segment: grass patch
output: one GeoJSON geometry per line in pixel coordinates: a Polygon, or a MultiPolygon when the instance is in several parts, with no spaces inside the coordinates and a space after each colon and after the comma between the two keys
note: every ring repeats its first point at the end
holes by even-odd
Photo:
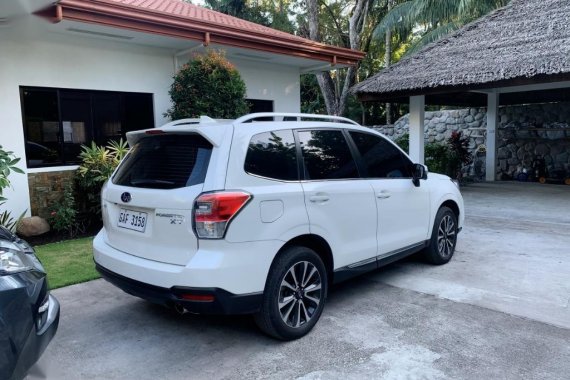
{"type": "Polygon", "coordinates": [[[35,247],[36,253],[47,272],[50,288],[54,289],[99,278],[100,277],[95,268],[92,252],[92,237],[84,238],[42,245],[35,247]]]}

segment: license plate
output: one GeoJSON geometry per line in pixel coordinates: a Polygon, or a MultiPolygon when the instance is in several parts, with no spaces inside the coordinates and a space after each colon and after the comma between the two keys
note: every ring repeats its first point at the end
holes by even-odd
{"type": "Polygon", "coordinates": [[[147,224],[147,213],[143,212],[135,211],[127,209],[120,209],[118,224],[118,227],[124,228],[140,232],[144,232],[147,224]]]}

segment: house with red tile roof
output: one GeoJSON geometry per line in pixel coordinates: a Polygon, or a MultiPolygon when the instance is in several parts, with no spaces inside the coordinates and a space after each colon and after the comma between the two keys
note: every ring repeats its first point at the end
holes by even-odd
{"type": "Polygon", "coordinates": [[[22,158],[21,165],[26,175],[11,175],[13,189],[6,192],[9,208],[18,213],[27,209],[29,214],[44,216],[61,186],[76,169],[81,145],[93,141],[102,144],[122,136],[128,131],[159,126],[167,122],[163,114],[171,106],[168,92],[174,73],[196,53],[204,52],[207,48],[222,49],[240,72],[247,86],[247,96],[254,111],[300,112],[300,74],[356,65],[364,53],[319,43],[177,0],[22,0],[0,1],[0,145],[22,158]]]}

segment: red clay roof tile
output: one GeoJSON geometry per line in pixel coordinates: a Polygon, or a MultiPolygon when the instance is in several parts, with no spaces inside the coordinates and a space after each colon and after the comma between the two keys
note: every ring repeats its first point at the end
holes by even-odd
{"type": "Polygon", "coordinates": [[[153,11],[166,13],[171,15],[209,22],[255,32],[278,36],[285,39],[289,39],[293,41],[307,41],[307,39],[251,22],[198,6],[179,0],[104,0],[109,2],[122,4],[153,11]]]}
{"type": "MultiPolygon", "coordinates": [[[[51,9],[55,8],[54,22],[65,20],[92,23],[175,37],[202,41],[206,44],[212,43],[293,56],[344,65],[354,65],[363,58],[364,53],[349,49],[327,45],[257,24],[178,0],[58,0],[51,9]]],[[[53,17],[46,13],[45,17],[53,17]]]]}

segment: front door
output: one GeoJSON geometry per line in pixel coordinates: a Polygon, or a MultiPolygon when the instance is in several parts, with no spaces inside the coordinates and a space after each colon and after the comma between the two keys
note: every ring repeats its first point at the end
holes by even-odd
{"type": "Polygon", "coordinates": [[[415,187],[412,181],[411,170],[412,163],[394,144],[379,136],[367,133],[351,131],[350,136],[357,148],[365,171],[364,175],[369,181],[373,188],[376,201],[378,220],[378,226],[377,233],[379,258],[383,258],[423,243],[428,238],[429,222],[429,192],[426,185],[415,187]]]}

